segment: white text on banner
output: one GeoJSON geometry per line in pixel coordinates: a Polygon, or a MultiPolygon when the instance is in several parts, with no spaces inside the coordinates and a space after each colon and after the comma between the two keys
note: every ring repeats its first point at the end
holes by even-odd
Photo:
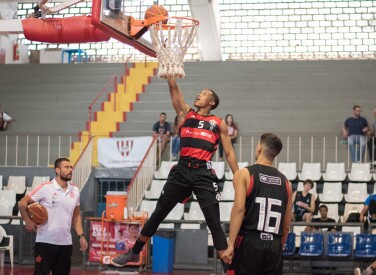
{"type": "Polygon", "coordinates": [[[111,168],[128,167],[135,167],[139,166],[146,153],[152,142],[152,136],[147,136],[145,137],[117,138],[102,138],[98,139],[98,157],[99,163],[105,167],[111,168]]]}

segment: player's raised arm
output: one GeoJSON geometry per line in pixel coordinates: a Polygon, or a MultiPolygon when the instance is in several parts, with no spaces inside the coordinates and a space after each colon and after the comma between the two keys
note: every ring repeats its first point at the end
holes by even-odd
{"type": "Polygon", "coordinates": [[[174,76],[175,75],[168,75],[167,78],[172,104],[176,112],[179,116],[185,115],[189,110],[190,106],[185,102],[183,94],[178,85],[174,76]]]}
{"type": "Polygon", "coordinates": [[[287,184],[287,188],[288,200],[283,223],[283,235],[281,239],[282,245],[284,245],[287,239],[290,228],[290,226],[292,218],[292,189],[291,184],[289,181],[287,184]]]}

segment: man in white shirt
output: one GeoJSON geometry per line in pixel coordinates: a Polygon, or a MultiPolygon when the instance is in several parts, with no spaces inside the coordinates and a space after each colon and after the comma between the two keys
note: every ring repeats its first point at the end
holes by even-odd
{"type": "Polygon", "coordinates": [[[39,275],[50,274],[51,270],[53,275],[69,275],[71,267],[72,241],[71,228],[74,228],[79,237],[80,245],[82,251],[86,250],[88,246],[84,233],[82,223],[80,212],[80,193],[78,187],[70,182],[73,168],[68,158],[60,158],[56,160],[54,165],[56,176],[52,181],[46,182],[41,184],[20,200],[18,204],[21,216],[24,219],[27,231],[37,233],[35,247],[35,260],[34,275],[39,275]],[[48,214],[48,218],[47,222],[41,225],[36,225],[30,218],[27,210],[29,205],[36,202],[46,207],[48,214]]]}
{"type": "Polygon", "coordinates": [[[8,123],[10,123],[12,121],[12,117],[10,117],[7,113],[3,112],[0,112],[0,131],[3,131],[7,129],[8,123]]]}

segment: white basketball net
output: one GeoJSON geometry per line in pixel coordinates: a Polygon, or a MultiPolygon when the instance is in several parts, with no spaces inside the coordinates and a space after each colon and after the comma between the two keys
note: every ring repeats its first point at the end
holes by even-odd
{"type": "Polygon", "coordinates": [[[176,19],[175,26],[167,29],[168,30],[163,30],[161,21],[156,24],[150,26],[149,31],[150,29],[151,38],[159,63],[159,67],[158,76],[161,78],[167,78],[168,75],[173,75],[177,78],[184,78],[185,74],[183,60],[188,48],[190,47],[198,30],[198,22],[189,22],[193,25],[185,26],[184,27],[182,19],[176,19]]]}

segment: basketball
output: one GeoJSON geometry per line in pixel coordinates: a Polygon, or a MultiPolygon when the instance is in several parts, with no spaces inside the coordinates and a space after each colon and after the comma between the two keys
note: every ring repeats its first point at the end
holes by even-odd
{"type": "MultiPolygon", "coordinates": [[[[145,15],[145,19],[148,19],[157,16],[168,16],[168,11],[162,6],[155,4],[154,4],[146,10],[145,15]]],[[[165,24],[167,23],[167,20],[166,20],[162,22],[165,24]]]]}
{"type": "Polygon", "coordinates": [[[48,221],[48,214],[47,210],[44,206],[37,203],[35,203],[28,206],[28,213],[32,221],[36,223],[37,225],[41,225],[48,221]]]}

